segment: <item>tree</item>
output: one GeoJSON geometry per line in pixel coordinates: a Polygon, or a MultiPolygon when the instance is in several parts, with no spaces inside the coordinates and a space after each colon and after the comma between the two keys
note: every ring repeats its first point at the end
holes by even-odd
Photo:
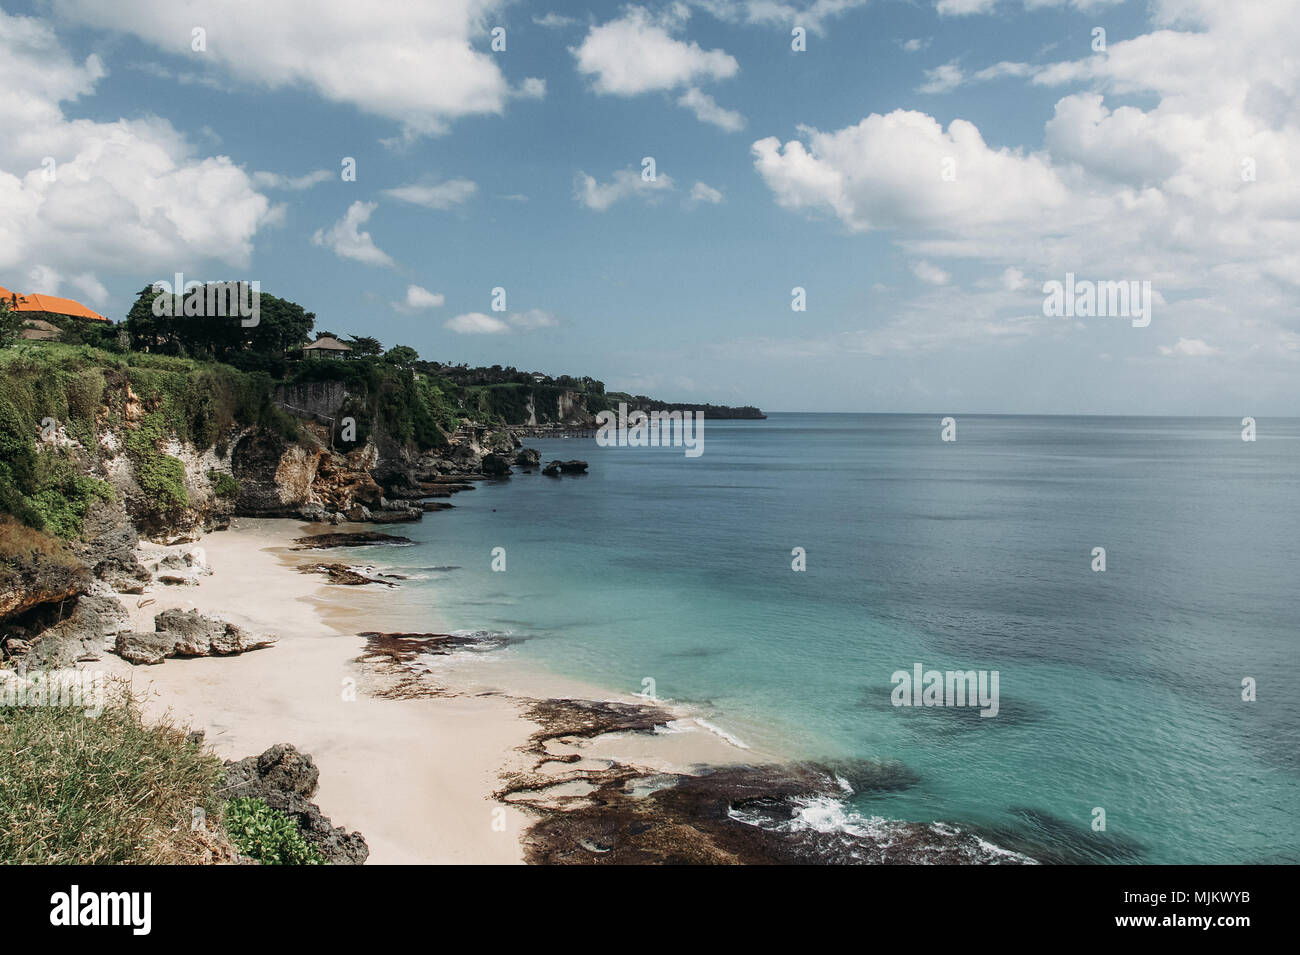
{"type": "Polygon", "coordinates": [[[6,300],[0,299],[0,347],[9,347],[18,339],[22,326],[22,317],[19,313],[11,309],[10,303],[6,300]]]}
{"type": "Polygon", "coordinates": [[[385,362],[403,367],[407,367],[419,361],[419,355],[416,350],[408,346],[398,345],[388,350],[384,357],[385,362]]]}
{"type": "Polygon", "coordinates": [[[260,294],[258,324],[248,329],[249,346],[255,351],[280,355],[301,345],[309,339],[315,320],[315,315],[297,304],[264,292],[260,294]]]}
{"type": "Polygon", "coordinates": [[[383,351],[382,343],[376,338],[365,336],[349,336],[347,344],[351,345],[354,356],[380,355],[383,351]]]}
{"type": "MultiPolygon", "coordinates": [[[[244,325],[253,317],[234,313],[228,296],[225,300],[227,315],[186,315],[185,297],[156,291],[150,286],[142,290],[127,316],[126,324],[132,348],[207,355],[223,360],[229,360],[240,354],[250,352],[263,356],[279,357],[309,338],[316,316],[297,304],[264,292],[257,299],[257,325],[244,325]],[[161,316],[155,313],[154,306],[158,298],[170,296],[172,301],[160,304],[161,316]]],[[[206,286],[199,294],[206,296],[206,286]]]]}

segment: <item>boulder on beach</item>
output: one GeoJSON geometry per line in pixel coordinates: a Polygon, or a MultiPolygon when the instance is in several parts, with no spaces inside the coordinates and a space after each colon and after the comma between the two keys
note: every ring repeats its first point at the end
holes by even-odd
{"type": "Polygon", "coordinates": [[[125,631],[117,635],[114,649],[117,654],[133,664],[155,665],[170,657],[224,656],[237,654],[274,645],[277,638],[269,635],[253,636],[234,624],[200,614],[194,610],[168,609],[155,615],[155,633],[125,631]]]}
{"type": "Polygon", "coordinates": [[[310,755],[299,751],[292,744],[275,744],[258,756],[225,763],[225,781],[222,794],[226,799],[257,798],[286,815],[295,822],[304,838],[319,850],[329,864],[361,865],[369,856],[368,845],[360,832],[347,832],[343,827],[335,827],[311,799],[318,789],[319,771],[310,755]]]}

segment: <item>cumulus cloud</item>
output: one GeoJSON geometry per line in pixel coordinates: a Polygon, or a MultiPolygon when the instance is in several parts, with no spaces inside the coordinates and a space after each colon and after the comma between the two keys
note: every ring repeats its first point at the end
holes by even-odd
{"type": "Polygon", "coordinates": [[[738,61],[722,49],[704,50],[698,44],[677,39],[670,32],[679,28],[679,19],[669,16],[656,18],[643,7],[632,6],[618,19],[592,27],[574,54],[579,72],[591,78],[593,88],[597,93],[630,96],[656,91],[665,91],[707,80],[719,80],[733,77],[739,70],[738,61]]]}
{"type": "MultiPolygon", "coordinates": [[[[829,132],[800,126],[800,138],[784,144],[773,136],[753,143],[755,167],[778,204],[808,214],[829,216],[851,232],[889,228],[894,241],[910,259],[963,259],[990,264],[1003,278],[966,291],[968,308],[978,297],[1005,309],[1023,308],[1026,274],[1062,280],[1067,272],[1096,281],[1150,281],[1156,308],[1152,327],[1177,327],[1180,344],[1161,346],[1157,354],[1259,363],[1268,356],[1293,365],[1300,357],[1300,320],[1291,304],[1300,290],[1300,183],[1293,171],[1300,148],[1300,63],[1294,56],[1297,31],[1288,12],[1272,4],[1225,5],[1208,0],[1154,0],[1150,31],[1108,45],[1107,54],[1038,65],[999,63],[964,78],[1019,77],[1038,87],[1064,87],[1054,109],[1044,117],[1043,149],[1031,151],[990,147],[972,122],[956,119],[946,129],[924,113],[897,111],[829,132]]],[[[1029,315],[1025,329],[1045,328],[1029,315]]]]}
{"type": "Polygon", "coordinates": [[[410,284],[407,288],[404,301],[391,303],[397,311],[412,312],[442,306],[445,302],[445,296],[440,293],[433,293],[416,284],[410,284]]]}
{"type": "Polygon", "coordinates": [[[474,196],[477,190],[477,184],[471,180],[458,178],[432,184],[411,184],[385,190],[383,194],[402,201],[437,210],[444,210],[467,201],[474,196]]]}
{"type": "Polygon", "coordinates": [[[458,334],[481,334],[495,335],[508,333],[513,329],[522,332],[529,332],[558,326],[559,322],[555,315],[542,309],[531,309],[523,312],[511,313],[504,319],[477,312],[459,315],[444,323],[445,328],[458,334]]]}
{"type": "Polygon", "coordinates": [[[106,72],[94,54],[77,63],[63,48],[46,22],[0,12],[0,127],[6,131],[0,139],[0,269],[13,272],[56,260],[64,271],[86,274],[99,270],[150,270],[168,274],[182,263],[214,259],[239,268],[248,264],[257,230],[281,220],[281,210],[256,190],[249,176],[226,156],[204,157],[168,122],[154,117],[110,122],[67,118],[62,104],[91,95],[106,72]]]}
{"type": "Polygon", "coordinates": [[[1002,273],[1000,277],[1000,283],[1006,291],[1016,292],[1028,287],[1030,283],[1027,279],[1023,271],[1014,267],[1007,267],[1002,273]]]}
{"type": "Polygon", "coordinates": [[[955,119],[946,130],[933,118],[921,112],[898,110],[886,115],[872,114],[858,124],[830,133],[800,126],[805,141],[781,142],[773,136],[753,143],[754,166],[783,207],[833,213],[852,231],[900,227],[956,229],[974,224],[1039,221],[1067,201],[1068,192],[1045,157],[1016,150],[989,148],[973,123],[955,119]]]}
{"type": "Polygon", "coordinates": [[[371,265],[393,267],[395,262],[375,244],[369,232],[361,231],[360,227],[368,221],[377,207],[376,203],[357,201],[352,203],[343,217],[328,228],[317,230],[312,239],[312,245],[326,247],[338,256],[371,265]]]}
{"type": "Polygon", "coordinates": [[[485,23],[506,4],[497,0],[451,0],[414,4],[400,0],[370,0],[362,5],[351,0],[278,0],[274,3],[228,3],[206,16],[193,5],[166,0],[117,0],[109,6],[97,0],[51,0],[59,16],[93,27],[133,34],[165,53],[189,57],[191,29],[202,25],[207,31],[206,61],[237,80],[256,86],[280,88],[306,87],[326,99],[400,122],[410,134],[443,133],[451,121],[465,116],[502,113],[512,95],[537,95],[537,84],[526,82],[514,90],[500,70],[501,60],[479,46],[485,23]]]}
{"type": "Polygon", "coordinates": [[[633,197],[651,200],[659,197],[663,193],[674,189],[674,181],[666,174],[658,174],[654,180],[644,180],[640,171],[633,169],[622,169],[615,172],[609,182],[601,183],[581,170],[575,177],[575,197],[581,205],[594,211],[604,211],[617,202],[633,197]]]}
{"type": "Polygon", "coordinates": [[[721,191],[708,185],[701,181],[697,181],[692,187],[689,198],[691,203],[721,204],[725,198],[721,191]]]}
{"type": "Polygon", "coordinates": [[[914,275],[922,282],[933,285],[947,285],[951,279],[950,273],[926,261],[918,261],[911,264],[911,269],[914,275]]]}
{"type": "Polygon", "coordinates": [[[503,334],[509,331],[509,326],[503,320],[478,312],[473,312],[458,315],[444,323],[445,328],[457,334],[503,334]]]}
{"type": "Polygon", "coordinates": [[[742,113],[719,106],[711,95],[692,87],[678,99],[678,105],[691,110],[701,122],[709,123],[729,132],[735,132],[745,128],[746,120],[742,113]]]}
{"type": "Polygon", "coordinates": [[[956,61],[952,61],[931,69],[924,70],[926,82],[918,88],[918,92],[929,94],[939,94],[947,92],[962,84],[963,72],[956,61]]]}

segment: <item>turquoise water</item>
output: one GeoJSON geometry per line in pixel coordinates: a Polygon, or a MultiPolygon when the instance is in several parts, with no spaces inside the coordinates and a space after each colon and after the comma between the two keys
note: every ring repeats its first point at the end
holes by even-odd
{"type": "Polygon", "coordinates": [[[1295,593],[1300,567],[1300,420],[1260,419],[1258,442],[1242,442],[1238,419],[960,416],[956,443],[941,443],[939,416],[780,414],[759,422],[707,422],[704,456],[690,460],[679,449],[598,448],[592,440],[534,440],[544,459],[581,457],[591,463],[589,476],[557,479],[524,474],[455,497],[456,507],[407,530],[422,546],[355,555],[419,573],[398,594],[434,606],[440,627],[505,630],[530,638],[511,651],[561,673],[634,694],[651,677],[657,696],[696,705],[716,724],[756,748],[810,759],[897,759],[918,777],[899,792],[858,795],[845,808],[850,814],[970,825],[1045,859],[1170,863],[1300,862],[1300,608],[1295,593]],[[1001,712],[989,720],[972,709],[894,707],[890,674],[918,663],[937,670],[998,670],[1001,712]],[[1258,701],[1241,701],[1242,678],[1257,680],[1258,701]],[[1107,548],[1107,571],[1090,570],[1095,546],[1107,548]],[[490,570],[494,547],[506,548],[506,572],[490,570]],[[794,547],[806,548],[807,571],[790,569],[794,547]],[[1105,834],[1090,831],[1095,806],[1106,812],[1105,834]]]}

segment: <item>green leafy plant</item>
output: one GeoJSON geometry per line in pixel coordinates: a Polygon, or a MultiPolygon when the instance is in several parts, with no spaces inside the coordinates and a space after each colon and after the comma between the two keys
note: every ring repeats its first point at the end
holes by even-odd
{"type": "Polygon", "coordinates": [[[259,798],[237,798],[227,803],[224,816],[224,825],[227,835],[240,853],[267,865],[320,865],[326,862],[318,849],[306,841],[296,824],[285,814],[272,808],[259,798]]]}
{"type": "Polygon", "coordinates": [[[237,498],[242,488],[239,483],[231,474],[224,472],[210,471],[207,476],[213,483],[213,491],[219,497],[237,498]]]}

